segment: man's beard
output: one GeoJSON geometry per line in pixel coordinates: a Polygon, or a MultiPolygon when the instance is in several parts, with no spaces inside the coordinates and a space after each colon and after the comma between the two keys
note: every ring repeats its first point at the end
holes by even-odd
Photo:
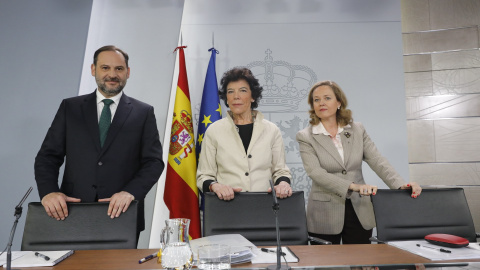
{"type": "Polygon", "coordinates": [[[125,81],[121,81],[119,78],[115,78],[107,77],[104,79],[96,79],[97,84],[99,89],[108,96],[114,96],[118,94],[122,91],[126,84],[126,79],[125,81]],[[108,88],[106,84],[107,82],[111,82],[111,81],[119,83],[117,87],[113,88],[108,88]]]}

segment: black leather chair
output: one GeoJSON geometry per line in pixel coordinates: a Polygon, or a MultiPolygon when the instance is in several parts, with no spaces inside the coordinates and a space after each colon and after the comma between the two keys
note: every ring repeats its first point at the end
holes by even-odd
{"type": "MultiPolygon", "coordinates": [[[[256,245],[262,246],[277,245],[275,216],[272,208],[273,204],[272,194],[264,192],[246,192],[236,193],[234,199],[230,201],[219,200],[214,192],[205,192],[205,205],[203,225],[203,232],[204,236],[224,234],[240,234],[256,245]]],[[[278,199],[279,205],[278,217],[279,221],[281,245],[307,245],[309,240],[318,242],[324,244],[330,244],[330,242],[315,238],[309,238],[307,231],[304,194],[303,191],[293,192],[292,196],[284,199],[278,199]]]]}
{"type": "Polygon", "coordinates": [[[68,203],[69,216],[64,220],[59,221],[47,215],[43,206],[39,202],[29,203],[28,209],[21,247],[21,250],[84,250],[89,249],[93,250],[106,249],[135,249],[137,244],[136,236],[137,222],[137,208],[138,201],[133,201],[127,211],[121,214],[120,217],[112,219],[107,215],[108,203],[68,203]]]}
{"type": "Polygon", "coordinates": [[[462,188],[441,188],[437,189],[423,189],[421,195],[415,199],[411,198],[411,190],[391,190],[379,189],[376,195],[371,196],[374,209],[377,227],[377,238],[372,240],[380,242],[423,239],[428,234],[440,233],[456,235],[467,239],[471,242],[476,242],[477,235],[475,229],[472,217],[462,188]]]}

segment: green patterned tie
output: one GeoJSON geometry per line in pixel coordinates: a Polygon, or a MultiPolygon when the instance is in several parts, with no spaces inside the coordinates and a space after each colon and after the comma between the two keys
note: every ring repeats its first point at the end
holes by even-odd
{"type": "Polygon", "coordinates": [[[103,147],[111,122],[111,115],[110,106],[113,102],[113,100],[109,99],[105,99],[101,101],[105,104],[104,105],[100,118],[99,123],[100,139],[101,147],[103,147]]]}

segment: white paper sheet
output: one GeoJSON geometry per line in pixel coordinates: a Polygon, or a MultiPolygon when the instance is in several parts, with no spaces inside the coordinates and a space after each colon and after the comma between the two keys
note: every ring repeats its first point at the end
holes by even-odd
{"type": "Polygon", "coordinates": [[[473,259],[480,259],[480,250],[477,249],[478,243],[470,243],[469,246],[471,247],[453,248],[449,248],[431,244],[424,240],[416,240],[412,241],[393,241],[386,243],[396,247],[410,252],[426,258],[432,260],[450,260],[473,259]],[[441,248],[446,250],[450,250],[451,253],[440,252],[441,248]],[[417,246],[418,243],[421,247],[417,246]]]}
{"type": "MultiPolygon", "coordinates": [[[[11,267],[34,267],[49,266],[53,266],[57,264],[65,259],[75,252],[72,250],[63,250],[61,251],[39,251],[39,253],[49,257],[49,260],[46,260],[41,257],[36,256],[34,251],[18,251],[12,252],[12,260],[11,267]],[[13,258],[15,254],[15,259],[13,258]]],[[[2,254],[0,258],[0,263],[6,265],[6,254],[2,254]]]]}
{"type": "MultiPolygon", "coordinates": [[[[252,262],[253,264],[260,263],[276,263],[277,261],[277,257],[276,253],[266,252],[261,251],[259,248],[255,248],[257,249],[254,249],[254,254],[256,255],[253,259],[252,257],[252,262]]],[[[282,252],[285,253],[285,259],[281,256],[281,263],[284,263],[285,261],[290,262],[297,262],[299,261],[298,257],[294,254],[286,247],[282,247],[282,252]]],[[[276,248],[268,248],[269,250],[276,251],[276,248]]]]}

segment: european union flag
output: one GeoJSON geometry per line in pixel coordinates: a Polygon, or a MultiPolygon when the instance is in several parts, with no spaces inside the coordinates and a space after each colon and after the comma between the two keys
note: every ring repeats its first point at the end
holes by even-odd
{"type": "Polygon", "coordinates": [[[222,118],[220,102],[218,92],[218,87],[216,75],[215,66],[216,55],[218,52],[214,47],[208,50],[212,52],[207,71],[200,110],[199,120],[198,123],[196,149],[197,161],[201,151],[201,147],[204,135],[209,125],[218,120],[222,118]]]}

